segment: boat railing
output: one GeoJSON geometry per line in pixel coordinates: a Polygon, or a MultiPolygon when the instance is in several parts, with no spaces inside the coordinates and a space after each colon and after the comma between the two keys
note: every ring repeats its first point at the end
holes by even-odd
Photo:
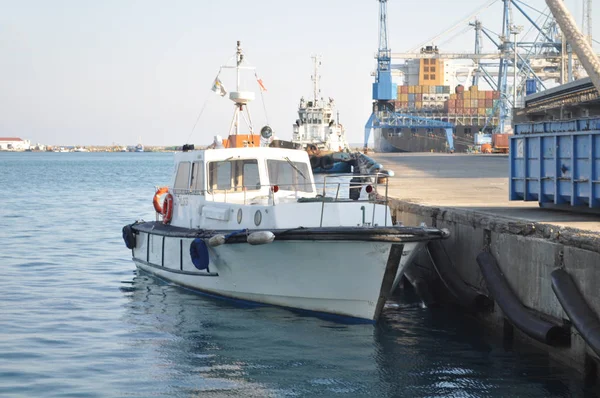
{"type": "Polygon", "coordinates": [[[261,188],[268,187],[268,194],[263,190],[248,190],[244,187],[233,189],[192,190],[186,189],[171,189],[172,194],[199,195],[205,196],[208,201],[223,203],[233,203],[246,205],[253,204],[261,204],[269,206],[276,206],[283,203],[298,202],[321,202],[320,227],[322,225],[327,203],[354,203],[363,202],[373,206],[371,223],[363,223],[373,225],[375,221],[376,205],[384,205],[384,216],[387,227],[387,222],[389,199],[388,200],[389,175],[380,172],[371,174],[335,174],[323,176],[323,182],[293,183],[262,185],[261,188]]]}
{"type": "MultiPolygon", "coordinates": [[[[375,225],[375,212],[377,204],[384,204],[384,225],[387,226],[387,222],[389,205],[388,193],[389,189],[389,175],[377,172],[372,174],[342,174],[326,175],[323,180],[322,186],[323,197],[326,197],[328,185],[334,187],[336,192],[334,202],[369,202],[373,207],[371,225],[375,225]],[[348,199],[339,199],[340,188],[344,185],[337,180],[341,178],[351,178],[348,182],[348,199]],[[359,198],[364,189],[367,195],[366,199],[359,198]],[[383,196],[379,191],[383,189],[383,196]]],[[[325,209],[325,200],[323,200],[321,209],[320,226],[322,226],[325,209]]]]}

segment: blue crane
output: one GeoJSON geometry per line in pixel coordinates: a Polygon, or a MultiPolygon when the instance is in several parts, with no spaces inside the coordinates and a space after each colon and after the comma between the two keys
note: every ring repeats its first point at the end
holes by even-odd
{"type": "Polygon", "coordinates": [[[372,89],[372,97],[374,101],[372,114],[365,125],[364,146],[364,150],[366,153],[370,133],[373,128],[390,128],[399,129],[407,127],[443,128],[446,129],[446,134],[450,151],[454,151],[453,138],[453,131],[454,125],[450,123],[416,116],[400,114],[394,111],[394,102],[397,98],[397,84],[393,83],[392,79],[391,64],[391,50],[388,46],[387,7],[387,0],[378,0],[379,4],[379,46],[377,54],[377,68],[375,80],[372,89]]]}

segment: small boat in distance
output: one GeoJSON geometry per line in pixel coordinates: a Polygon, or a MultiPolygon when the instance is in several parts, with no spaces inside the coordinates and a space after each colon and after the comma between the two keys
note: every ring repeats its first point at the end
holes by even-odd
{"type": "Polygon", "coordinates": [[[293,126],[293,134],[292,143],[308,151],[313,172],[342,173],[348,173],[352,171],[352,159],[349,146],[346,139],[344,126],[339,123],[339,113],[336,113],[333,98],[325,99],[321,97],[319,67],[321,66],[321,60],[319,56],[313,56],[314,71],[311,78],[313,82],[313,97],[308,100],[301,98],[298,109],[298,118],[293,126]]]}
{"type": "Polygon", "coordinates": [[[134,148],[134,152],[144,152],[144,146],[140,143],[138,143],[134,148]]]}
{"type": "MultiPolygon", "coordinates": [[[[187,144],[175,153],[173,173],[169,186],[157,189],[152,200],[157,216],[155,221],[140,221],[123,226],[123,238],[138,269],[182,286],[212,295],[370,321],[376,321],[405,268],[416,254],[428,241],[446,238],[448,231],[434,228],[393,225],[387,198],[376,195],[376,185],[355,185],[348,189],[364,189],[370,195],[365,199],[354,200],[340,196],[340,183],[325,182],[320,186],[315,182],[307,151],[268,146],[272,132],[268,126],[262,127],[260,135],[254,133],[248,106],[255,96],[252,91],[240,91],[240,72],[253,68],[244,64],[244,54],[238,41],[235,66],[224,65],[221,69],[234,69],[237,75],[236,90],[228,94],[234,105],[234,114],[227,140],[215,138],[215,147],[199,150],[187,144]],[[240,131],[241,121],[247,122],[247,131],[240,131]]],[[[221,93],[225,91],[217,75],[214,84],[221,93]]]]}

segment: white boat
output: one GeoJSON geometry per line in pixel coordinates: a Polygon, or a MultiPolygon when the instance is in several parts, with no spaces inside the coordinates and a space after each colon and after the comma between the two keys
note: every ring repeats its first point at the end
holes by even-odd
{"type": "Polygon", "coordinates": [[[314,172],[351,172],[351,166],[349,153],[350,149],[346,139],[344,126],[339,123],[339,115],[335,110],[334,100],[330,97],[325,99],[321,96],[319,68],[321,64],[320,56],[313,56],[314,70],[311,78],[313,82],[313,97],[308,100],[301,98],[298,109],[298,118],[293,126],[292,142],[309,152],[312,167],[314,172]]]}
{"type": "Polygon", "coordinates": [[[137,267],[158,277],[201,292],[231,298],[372,321],[376,321],[404,269],[419,249],[430,240],[448,237],[447,231],[434,228],[393,226],[387,199],[376,195],[371,186],[364,189],[372,193],[367,200],[352,200],[339,197],[340,185],[325,181],[330,187],[320,187],[315,183],[307,152],[302,150],[267,147],[268,141],[255,134],[249,117],[243,117],[248,123],[248,133],[240,133],[240,122],[254,93],[239,90],[239,74],[244,66],[242,50],[238,41],[236,69],[238,89],[228,96],[236,105],[228,139],[215,144],[223,149],[194,150],[194,146],[188,145],[174,155],[174,172],[170,185],[156,190],[153,202],[158,215],[155,221],[140,221],[123,227],[123,237],[137,267]]]}

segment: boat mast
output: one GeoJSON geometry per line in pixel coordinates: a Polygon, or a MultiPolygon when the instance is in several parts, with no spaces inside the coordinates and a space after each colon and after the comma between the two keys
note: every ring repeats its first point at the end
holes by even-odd
{"type": "MultiPolygon", "coordinates": [[[[243,54],[242,54],[240,41],[237,41],[236,62],[236,92],[240,92],[240,66],[242,62],[243,58],[243,54]]],[[[239,133],[239,115],[243,110],[243,104],[235,104],[238,106],[238,110],[235,113],[236,118],[235,125],[235,134],[238,135],[239,133]]]]}
{"type": "Polygon", "coordinates": [[[250,101],[254,100],[254,93],[247,91],[240,91],[241,69],[255,70],[253,67],[245,66],[242,65],[244,61],[244,54],[243,54],[240,41],[237,41],[236,60],[235,66],[222,66],[222,68],[236,68],[236,87],[235,91],[229,93],[229,97],[235,104],[235,111],[229,133],[231,135],[238,135],[240,131],[240,113],[248,126],[250,134],[254,134],[250,114],[247,105],[250,101]],[[246,115],[243,113],[244,109],[246,105],[246,115]]]}
{"type": "Polygon", "coordinates": [[[320,94],[319,81],[320,77],[319,72],[319,67],[321,64],[321,56],[319,55],[314,55],[312,57],[314,64],[314,73],[312,77],[314,94],[314,106],[316,107],[317,102],[320,94]]]}

